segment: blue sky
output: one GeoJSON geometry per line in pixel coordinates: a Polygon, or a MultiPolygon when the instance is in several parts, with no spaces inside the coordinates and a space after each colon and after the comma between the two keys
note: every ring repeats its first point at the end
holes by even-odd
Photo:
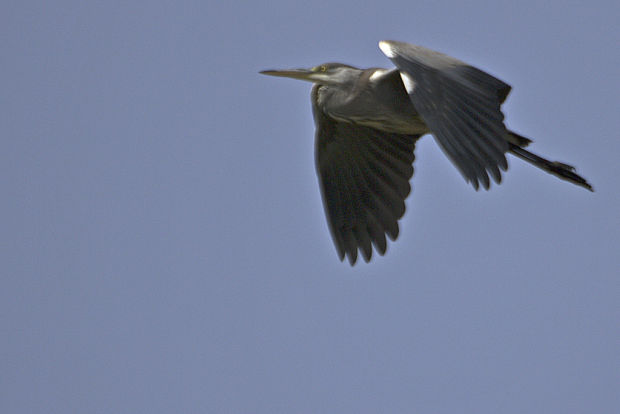
{"type": "Polygon", "coordinates": [[[553,413],[616,412],[619,408],[620,195],[619,30],[620,7],[613,1],[492,2],[384,1],[366,5],[355,1],[274,2],[25,2],[4,2],[0,9],[2,64],[0,187],[2,286],[0,290],[0,411],[10,413],[324,413],[407,412],[430,413],[553,413]],[[402,40],[442,51],[494,74],[514,87],[504,107],[508,127],[535,140],[531,151],[573,164],[595,186],[595,194],[570,185],[511,157],[503,185],[475,193],[428,135],[418,143],[412,188],[398,241],[389,245],[387,255],[353,267],[338,261],[324,217],[314,165],[314,130],[307,83],[257,75],[261,69],[303,67],[333,60],[360,66],[391,66],[376,45],[380,39],[402,40]]]}

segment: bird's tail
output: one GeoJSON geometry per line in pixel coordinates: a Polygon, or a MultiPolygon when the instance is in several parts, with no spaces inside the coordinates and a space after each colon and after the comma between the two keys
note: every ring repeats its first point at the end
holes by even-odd
{"type": "Polygon", "coordinates": [[[532,143],[532,140],[516,133],[512,131],[508,131],[509,136],[508,137],[508,141],[513,144],[520,147],[525,147],[532,143]]]}
{"type": "Polygon", "coordinates": [[[591,191],[594,191],[592,187],[587,180],[576,173],[573,166],[556,161],[550,161],[522,148],[532,142],[532,141],[513,132],[509,132],[510,136],[509,143],[509,152],[521,159],[559,178],[570,182],[574,184],[585,188],[591,191]]]}

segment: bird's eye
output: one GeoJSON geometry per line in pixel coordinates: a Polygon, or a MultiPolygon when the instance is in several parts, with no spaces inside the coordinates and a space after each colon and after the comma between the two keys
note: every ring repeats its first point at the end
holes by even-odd
{"type": "Polygon", "coordinates": [[[313,71],[318,72],[326,72],[327,70],[327,66],[325,65],[321,65],[313,68],[313,71]]]}

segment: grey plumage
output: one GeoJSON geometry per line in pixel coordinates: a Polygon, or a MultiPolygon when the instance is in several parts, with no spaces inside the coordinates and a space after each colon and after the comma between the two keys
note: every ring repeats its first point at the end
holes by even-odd
{"type": "Polygon", "coordinates": [[[524,149],[532,140],[506,129],[500,107],[509,94],[511,87],[499,79],[449,56],[422,47],[394,41],[381,41],[380,48],[397,67],[391,70],[377,68],[361,69],[338,63],[327,63],[310,69],[278,70],[261,71],[264,74],[313,81],[311,97],[316,127],[316,166],[329,227],[341,261],[346,256],[351,264],[355,264],[359,250],[366,262],[372,258],[372,245],[381,256],[386,252],[386,236],[395,241],[399,232],[398,221],[406,211],[404,202],[411,189],[409,181],[413,174],[414,149],[417,138],[429,132],[468,182],[477,190],[481,185],[488,190],[492,180],[499,184],[508,166],[505,153],[510,153],[556,176],[592,191],[592,187],[567,164],[549,161],[524,149]]]}

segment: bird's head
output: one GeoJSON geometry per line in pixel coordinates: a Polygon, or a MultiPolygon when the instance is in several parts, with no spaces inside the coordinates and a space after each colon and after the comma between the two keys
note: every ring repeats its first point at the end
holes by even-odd
{"type": "Polygon", "coordinates": [[[260,71],[261,74],[272,76],[293,78],[312,82],[317,84],[332,85],[342,85],[354,81],[360,74],[361,70],[352,66],[340,63],[326,63],[307,69],[270,70],[260,71]]]}

